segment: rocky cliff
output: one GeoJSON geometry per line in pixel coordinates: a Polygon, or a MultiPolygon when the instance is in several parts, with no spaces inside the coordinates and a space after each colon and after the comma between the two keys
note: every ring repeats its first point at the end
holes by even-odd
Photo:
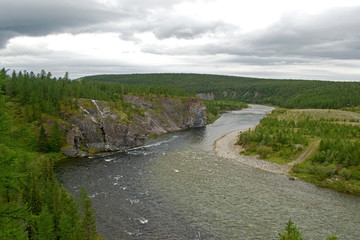
{"type": "Polygon", "coordinates": [[[81,99],[78,100],[79,110],[75,112],[64,114],[63,118],[67,122],[66,133],[66,145],[61,151],[70,157],[83,156],[98,152],[109,151],[122,150],[141,145],[150,137],[170,132],[189,128],[200,127],[204,127],[206,123],[205,105],[197,99],[193,98],[142,97],[136,96],[125,96],[121,103],[114,103],[95,100],[81,99]]]}

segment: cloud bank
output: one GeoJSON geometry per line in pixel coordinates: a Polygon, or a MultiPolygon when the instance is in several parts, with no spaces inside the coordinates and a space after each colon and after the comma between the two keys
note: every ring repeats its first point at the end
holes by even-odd
{"type": "Polygon", "coordinates": [[[19,70],[30,68],[34,69],[49,68],[54,72],[67,71],[73,72],[75,77],[83,75],[101,73],[160,72],[193,72],[268,77],[318,79],[329,80],[360,80],[360,33],[357,28],[360,24],[360,5],[330,7],[314,12],[297,9],[285,9],[279,14],[273,14],[255,27],[251,28],[251,18],[248,23],[243,16],[230,15],[231,4],[246,14],[247,5],[231,0],[221,1],[227,5],[222,11],[220,1],[212,0],[185,1],[179,0],[175,1],[155,0],[146,1],[134,0],[79,0],[75,1],[17,0],[0,3],[0,64],[6,67],[19,70]],[[217,14],[211,14],[213,10],[209,6],[220,6],[217,14]],[[270,23],[264,21],[268,19],[275,19],[270,23]],[[204,17],[208,11],[210,17],[204,17]]]}

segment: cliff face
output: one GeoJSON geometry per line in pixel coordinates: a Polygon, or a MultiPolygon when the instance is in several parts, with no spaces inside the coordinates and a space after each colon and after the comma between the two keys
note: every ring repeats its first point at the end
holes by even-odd
{"type": "Polygon", "coordinates": [[[196,97],[200,99],[207,100],[215,100],[215,98],[214,93],[210,92],[211,93],[202,93],[196,94],[196,97]]]}
{"type": "Polygon", "coordinates": [[[148,137],[189,128],[200,127],[204,127],[206,123],[206,108],[204,104],[198,100],[193,98],[180,99],[176,98],[156,97],[125,96],[124,98],[128,105],[126,112],[122,106],[117,106],[113,103],[95,100],[80,99],[78,102],[79,108],[79,112],[64,115],[63,117],[69,124],[67,128],[66,145],[61,151],[69,156],[84,156],[96,152],[122,150],[137,146],[142,145],[148,137]]]}

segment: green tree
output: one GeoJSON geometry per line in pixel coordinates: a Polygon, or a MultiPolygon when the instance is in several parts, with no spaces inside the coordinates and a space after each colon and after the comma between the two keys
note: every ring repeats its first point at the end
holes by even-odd
{"type": "Polygon", "coordinates": [[[0,204],[0,239],[12,239],[23,240],[28,239],[27,237],[27,233],[28,232],[24,231],[24,226],[23,217],[26,213],[26,210],[16,204],[12,203],[8,204],[0,204]]]}
{"type": "Polygon", "coordinates": [[[86,191],[84,187],[82,187],[81,186],[79,195],[77,199],[77,206],[79,210],[81,217],[81,227],[83,238],[83,239],[90,240],[97,239],[97,237],[96,224],[94,211],[92,207],[91,198],[88,196],[86,191]]]}
{"type": "Polygon", "coordinates": [[[53,216],[46,205],[43,207],[38,219],[38,239],[41,240],[52,240],[56,239],[56,236],[54,230],[54,225],[53,216]]]}
{"type": "Polygon", "coordinates": [[[43,125],[42,124],[39,132],[38,145],[39,152],[43,152],[44,153],[48,152],[49,146],[48,138],[46,134],[45,129],[43,125]]]}
{"type": "Polygon", "coordinates": [[[28,200],[27,198],[28,205],[32,213],[36,215],[40,214],[42,208],[42,204],[41,200],[39,187],[38,185],[38,181],[32,176],[30,179],[30,188],[28,191],[28,200]]]}
{"type": "Polygon", "coordinates": [[[76,239],[76,233],[77,229],[75,229],[76,225],[74,225],[74,222],[72,216],[70,216],[64,212],[62,213],[61,213],[59,225],[59,238],[62,240],[71,240],[76,239]]]}
{"type": "Polygon", "coordinates": [[[330,235],[332,236],[327,237],[327,240],[337,240],[338,238],[334,235],[330,235]]]}
{"type": "Polygon", "coordinates": [[[90,197],[88,197],[85,199],[84,206],[84,213],[82,221],[82,228],[84,235],[84,239],[89,240],[97,239],[96,223],[95,216],[90,197]]]}
{"type": "Polygon", "coordinates": [[[58,121],[54,121],[53,125],[51,129],[50,134],[51,134],[49,140],[49,150],[53,152],[59,152],[61,148],[62,144],[61,132],[60,131],[59,126],[57,122],[58,121]]]}
{"type": "Polygon", "coordinates": [[[303,239],[300,232],[299,231],[297,226],[290,220],[289,220],[285,228],[285,231],[287,231],[283,233],[279,233],[279,240],[303,240],[303,239]]]}
{"type": "Polygon", "coordinates": [[[66,240],[70,240],[81,239],[81,231],[79,231],[80,227],[80,218],[79,213],[74,203],[72,196],[66,193],[64,193],[62,201],[64,206],[66,206],[66,207],[62,212],[60,216],[59,227],[59,231],[58,235],[60,239],[66,240]]]}
{"type": "Polygon", "coordinates": [[[65,80],[69,80],[69,72],[66,72],[63,79],[65,80]]]}

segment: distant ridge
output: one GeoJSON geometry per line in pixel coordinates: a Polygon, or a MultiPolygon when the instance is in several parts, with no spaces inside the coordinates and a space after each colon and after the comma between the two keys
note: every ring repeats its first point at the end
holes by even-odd
{"type": "Polygon", "coordinates": [[[192,94],[207,93],[213,93],[216,100],[226,100],[243,101],[248,103],[269,104],[283,107],[294,108],[331,108],[335,109],[360,106],[360,82],[342,82],[311,80],[271,79],[203,74],[169,73],[149,73],[147,74],[122,74],[100,75],[88,76],[81,78],[90,81],[96,81],[115,82],[128,85],[163,86],[182,89],[192,94]]]}

